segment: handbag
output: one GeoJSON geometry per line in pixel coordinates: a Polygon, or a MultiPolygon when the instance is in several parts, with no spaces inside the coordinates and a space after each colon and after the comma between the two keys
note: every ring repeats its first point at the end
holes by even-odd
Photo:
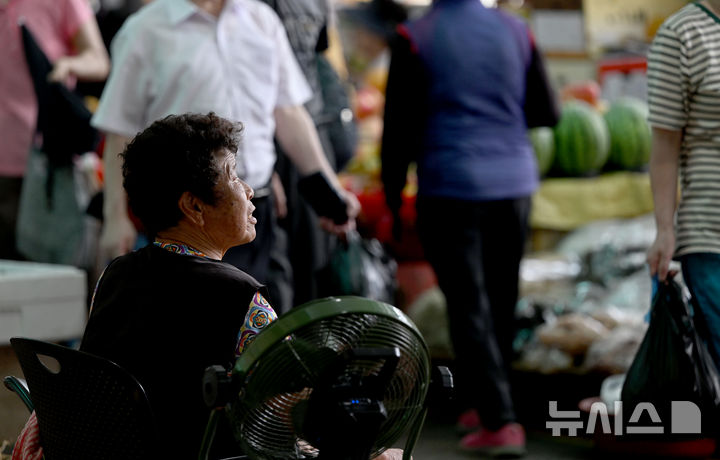
{"type": "Polygon", "coordinates": [[[48,168],[49,158],[42,152],[32,149],[30,153],[21,191],[16,234],[18,251],[30,261],[71,265],[80,265],[80,255],[85,233],[85,219],[83,191],[73,164],[48,168]]]}
{"type": "Polygon", "coordinates": [[[355,295],[387,303],[394,304],[397,285],[396,279],[397,265],[396,261],[386,253],[382,245],[377,239],[363,239],[357,231],[350,231],[345,241],[340,241],[331,255],[328,265],[322,270],[321,277],[324,281],[318,284],[323,286],[323,296],[340,295],[355,295]]]}
{"type": "Polygon", "coordinates": [[[625,413],[628,417],[638,403],[648,402],[653,404],[663,421],[671,421],[671,416],[668,409],[673,401],[689,401],[694,403],[701,409],[703,432],[707,433],[717,428],[717,414],[720,407],[720,380],[712,356],[697,331],[695,323],[681,286],[673,279],[665,283],[660,283],[653,298],[649,324],[647,331],[626,376],[621,395],[625,413]]]}

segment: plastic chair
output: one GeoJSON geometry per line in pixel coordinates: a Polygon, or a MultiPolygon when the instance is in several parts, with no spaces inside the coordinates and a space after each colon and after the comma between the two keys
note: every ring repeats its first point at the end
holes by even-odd
{"type": "MultiPolygon", "coordinates": [[[[160,458],[153,415],[144,390],[141,385],[132,375],[116,364],[106,359],[87,353],[50,343],[32,339],[15,337],[11,342],[27,382],[31,397],[30,401],[37,415],[41,442],[46,460],[119,459],[135,459],[160,458]]],[[[5,384],[23,398],[21,385],[16,380],[5,378],[5,384]]]]}

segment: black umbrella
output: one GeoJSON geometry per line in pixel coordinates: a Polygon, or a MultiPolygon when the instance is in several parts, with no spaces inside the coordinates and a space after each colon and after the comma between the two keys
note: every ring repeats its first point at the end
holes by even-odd
{"type": "Polygon", "coordinates": [[[25,24],[21,24],[22,39],[26,58],[36,94],[38,103],[38,116],[37,129],[42,135],[43,142],[41,151],[46,154],[51,165],[58,166],[71,164],[73,154],[79,154],[94,150],[98,140],[98,132],[90,125],[91,113],[84,104],[80,96],[68,89],[64,84],[56,82],[49,82],[47,78],[53,67],[49,60],[25,24]]]}

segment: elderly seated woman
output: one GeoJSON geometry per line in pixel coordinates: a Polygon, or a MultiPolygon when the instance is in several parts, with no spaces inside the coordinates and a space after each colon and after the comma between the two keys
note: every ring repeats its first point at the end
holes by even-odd
{"type": "Polygon", "coordinates": [[[236,175],[236,155],[242,126],[211,114],[206,115],[188,114],[168,117],[155,122],[131,141],[123,152],[123,183],[130,207],[154,241],[146,247],[118,258],[111,262],[98,282],[89,319],[81,345],[82,350],[110,359],[125,368],[137,378],[146,390],[155,414],[163,446],[182,450],[177,455],[198,452],[209,412],[203,401],[200,384],[204,369],[214,363],[230,365],[257,332],[276,317],[266,298],[265,288],[249,275],[221,260],[226,251],[234,246],[250,243],[255,237],[253,190],[236,175]]]}
{"type": "MultiPolygon", "coordinates": [[[[81,350],[112,360],[132,373],[144,387],[155,414],[165,458],[196,458],[210,412],[203,400],[201,381],[206,366],[223,363],[230,367],[238,355],[249,345],[256,334],[277,317],[268,302],[265,287],[248,274],[221,260],[226,251],[233,246],[251,243],[255,237],[253,190],[237,176],[236,157],[242,126],[209,113],[170,116],[155,122],[131,141],[123,153],[123,182],[131,209],[154,240],[152,244],[116,259],[109,264],[98,282],[93,298],[90,316],[81,345],[81,350]]],[[[216,436],[217,454],[225,456],[239,454],[228,429],[216,436]]],[[[380,457],[388,460],[401,457],[401,451],[392,448],[380,457]]]]}

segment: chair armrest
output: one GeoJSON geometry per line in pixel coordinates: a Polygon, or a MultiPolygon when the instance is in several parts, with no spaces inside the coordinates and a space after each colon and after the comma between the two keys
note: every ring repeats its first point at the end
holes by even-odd
{"type": "Polygon", "coordinates": [[[14,376],[6,376],[3,380],[5,387],[11,391],[15,392],[25,405],[31,413],[34,410],[34,406],[32,402],[27,384],[25,380],[18,378],[14,376]]]}

